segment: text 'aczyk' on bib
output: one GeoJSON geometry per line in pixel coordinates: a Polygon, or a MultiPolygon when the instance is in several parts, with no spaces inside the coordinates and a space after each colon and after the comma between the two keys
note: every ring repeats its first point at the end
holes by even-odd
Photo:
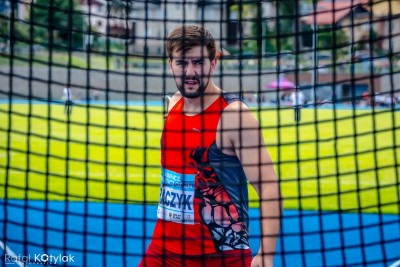
{"type": "Polygon", "coordinates": [[[195,183],[195,174],[180,174],[163,168],[160,189],[160,196],[157,214],[158,218],[164,220],[184,224],[194,224],[194,211],[193,207],[195,183]]]}

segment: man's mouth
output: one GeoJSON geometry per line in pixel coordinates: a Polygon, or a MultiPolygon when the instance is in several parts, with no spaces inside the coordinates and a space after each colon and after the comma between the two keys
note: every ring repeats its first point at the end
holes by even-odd
{"type": "Polygon", "coordinates": [[[190,86],[194,86],[198,84],[199,83],[195,80],[185,80],[185,84],[190,86]]]}

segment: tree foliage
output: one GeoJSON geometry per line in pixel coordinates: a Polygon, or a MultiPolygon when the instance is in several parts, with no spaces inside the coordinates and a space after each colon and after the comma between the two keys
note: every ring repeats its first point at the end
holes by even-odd
{"type": "Polygon", "coordinates": [[[45,46],[51,46],[55,49],[69,49],[82,47],[83,39],[86,33],[86,24],[83,16],[78,9],[77,0],[36,0],[32,5],[31,16],[30,20],[33,27],[35,42],[45,46]]]}
{"type": "Polygon", "coordinates": [[[339,28],[329,28],[325,30],[320,32],[318,36],[318,45],[320,48],[331,49],[336,49],[339,47],[343,47],[347,46],[348,39],[343,29],[339,28]]]}
{"type": "Polygon", "coordinates": [[[262,34],[263,51],[270,52],[276,52],[277,49],[282,50],[293,50],[294,38],[288,38],[287,36],[295,37],[294,33],[296,9],[300,7],[298,3],[297,5],[295,0],[280,1],[270,0],[270,2],[274,2],[277,8],[276,25],[274,29],[269,28],[267,24],[263,22],[261,6],[261,3],[253,1],[244,2],[231,0],[230,12],[237,12],[239,15],[239,19],[250,21],[252,18],[251,32],[252,36],[243,41],[243,47],[245,50],[249,50],[256,53],[260,47],[260,40],[256,37],[262,34]]]}
{"type": "Polygon", "coordinates": [[[126,14],[130,14],[133,9],[133,4],[135,3],[130,1],[124,0],[111,0],[109,4],[110,12],[114,14],[123,17],[128,15],[126,14]]]}

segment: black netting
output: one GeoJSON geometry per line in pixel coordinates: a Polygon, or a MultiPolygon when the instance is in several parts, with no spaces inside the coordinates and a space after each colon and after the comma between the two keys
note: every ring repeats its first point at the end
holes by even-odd
{"type": "MultiPolygon", "coordinates": [[[[199,24],[208,29],[216,40],[218,64],[214,74],[214,83],[221,88],[242,98],[258,121],[278,175],[284,204],[274,266],[399,266],[400,252],[399,194],[400,122],[400,2],[388,0],[310,1],[148,1],[100,0],[0,0],[0,243],[2,265],[51,264],[73,266],[137,266],[152,237],[160,194],[160,139],[170,97],[177,91],[168,61],[165,43],[172,29],[183,24],[199,24]]],[[[250,246],[254,254],[258,251],[261,234],[259,200],[254,190],[249,189],[250,246]]]]}

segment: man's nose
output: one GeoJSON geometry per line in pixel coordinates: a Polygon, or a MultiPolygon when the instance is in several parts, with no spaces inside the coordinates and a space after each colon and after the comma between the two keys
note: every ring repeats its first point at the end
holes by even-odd
{"type": "Polygon", "coordinates": [[[195,74],[195,70],[193,65],[194,64],[190,62],[190,63],[187,64],[186,73],[186,75],[190,75],[193,74],[191,75],[195,74]]]}

